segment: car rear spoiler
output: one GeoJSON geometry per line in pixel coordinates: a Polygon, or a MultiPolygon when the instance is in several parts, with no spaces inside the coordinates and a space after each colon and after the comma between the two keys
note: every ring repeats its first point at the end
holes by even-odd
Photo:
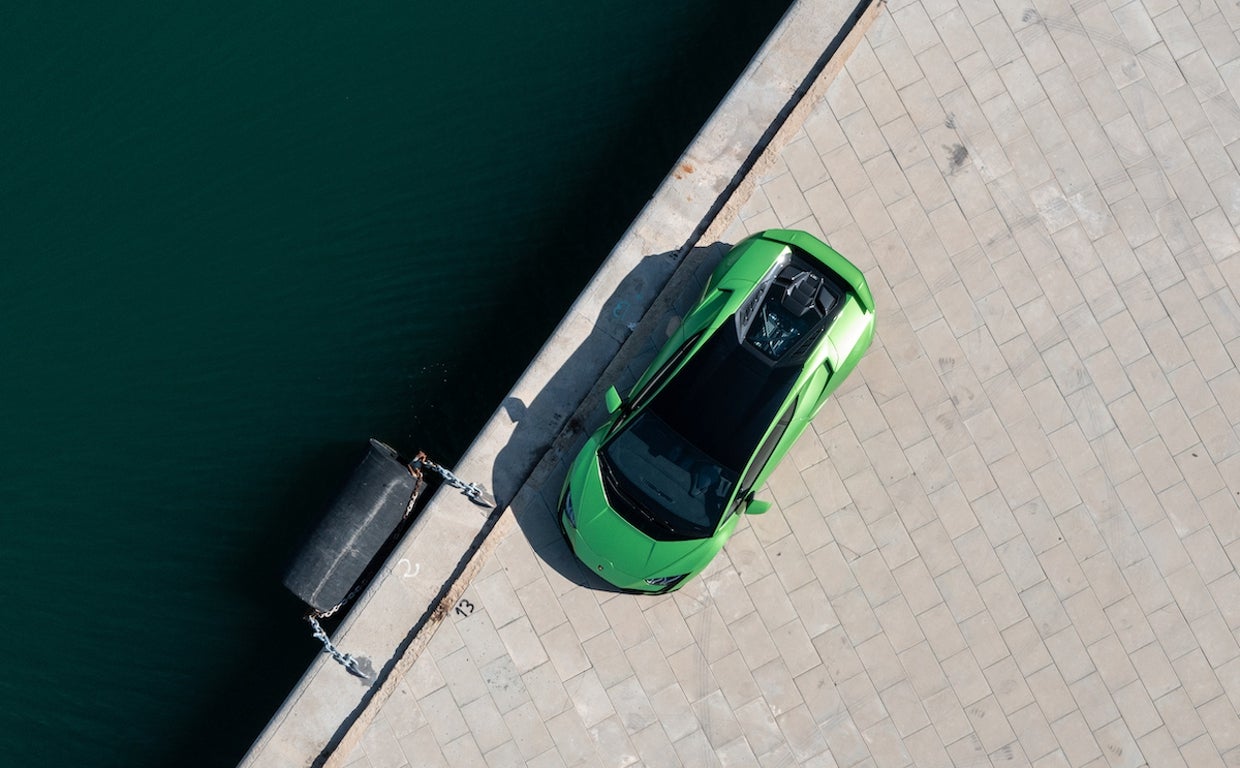
{"type": "Polygon", "coordinates": [[[874,301],[866,280],[861,271],[846,258],[840,254],[833,248],[805,232],[775,229],[757,233],[762,238],[794,247],[809,254],[822,261],[842,278],[852,290],[866,312],[874,312],[874,301]]]}

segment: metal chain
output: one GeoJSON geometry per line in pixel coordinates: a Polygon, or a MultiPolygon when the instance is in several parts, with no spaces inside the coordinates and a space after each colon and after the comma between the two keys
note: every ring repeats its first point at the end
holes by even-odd
{"type": "Polygon", "coordinates": [[[427,458],[425,454],[419,453],[410,466],[417,468],[425,468],[440,474],[446,484],[458,489],[475,504],[488,508],[494,507],[496,502],[493,496],[481,484],[473,483],[466,483],[449,470],[427,458]]]}
{"type": "Polygon", "coordinates": [[[412,464],[407,464],[406,467],[414,479],[414,487],[402,518],[403,521],[409,519],[413,512],[415,506],[420,497],[422,492],[426,486],[419,467],[416,467],[412,464]]]}
{"type": "Polygon", "coordinates": [[[334,606],[324,611],[314,611],[308,616],[312,619],[323,619],[330,618],[343,607],[350,602],[368,585],[369,580],[363,580],[354,585],[342,600],[334,606]]]}
{"type": "Polygon", "coordinates": [[[368,675],[359,668],[357,660],[350,654],[341,653],[331,642],[327,634],[322,628],[315,616],[311,614],[306,617],[314,632],[314,637],[322,642],[324,650],[328,653],[350,673],[364,679],[369,679],[368,675]]]}

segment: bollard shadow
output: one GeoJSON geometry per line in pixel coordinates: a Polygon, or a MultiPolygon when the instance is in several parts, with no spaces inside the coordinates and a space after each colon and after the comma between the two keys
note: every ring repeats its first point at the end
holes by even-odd
{"type": "Polygon", "coordinates": [[[603,397],[609,385],[626,395],[669,336],[669,323],[677,322],[696,302],[713,268],[732,246],[717,243],[691,249],[677,262],[675,251],[645,256],[616,286],[591,316],[565,319],[590,325],[588,335],[566,358],[529,403],[512,394],[500,405],[514,425],[510,438],[495,457],[491,487],[500,508],[509,505],[521,530],[537,556],[569,582],[603,591],[619,591],[582,565],[572,553],[559,528],[556,511],[559,494],[570,464],[588,437],[608,418],[603,397]]]}

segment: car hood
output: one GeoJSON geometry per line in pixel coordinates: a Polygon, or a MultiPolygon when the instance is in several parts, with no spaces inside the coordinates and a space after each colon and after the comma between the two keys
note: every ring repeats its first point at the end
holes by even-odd
{"type": "MultiPolygon", "coordinates": [[[[711,539],[697,539],[686,541],[658,541],[644,534],[631,525],[609,506],[603,506],[586,515],[579,515],[577,530],[594,554],[606,561],[595,565],[609,565],[626,574],[643,577],[669,575],[678,563],[709,547],[711,539]]],[[[693,568],[685,566],[686,573],[693,568]]]]}

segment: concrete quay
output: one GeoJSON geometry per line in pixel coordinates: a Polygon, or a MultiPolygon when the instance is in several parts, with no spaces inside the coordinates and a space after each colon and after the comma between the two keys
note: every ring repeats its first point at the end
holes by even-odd
{"type": "Polygon", "coordinates": [[[778,62],[820,63],[836,32],[823,28],[828,2],[798,2],[456,469],[494,486],[504,511],[486,518],[462,498],[441,493],[335,636],[341,649],[371,659],[381,679],[367,686],[321,657],[242,764],[382,767],[435,765],[1240,766],[1240,116],[1240,4],[1162,0],[898,1],[873,6],[822,71],[775,69],[778,62]],[[746,522],[706,573],[676,594],[652,598],[603,591],[563,547],[552,514],[567,460],[601,418],[600,389],[632,381],[662,339],[667,317],[689,303],[724,244],[770,226],[803,228],[821,236],[865,270],[878,303],[878,337],[858,369],[802,438],[764,492],[776,508],[746,522]]]}

